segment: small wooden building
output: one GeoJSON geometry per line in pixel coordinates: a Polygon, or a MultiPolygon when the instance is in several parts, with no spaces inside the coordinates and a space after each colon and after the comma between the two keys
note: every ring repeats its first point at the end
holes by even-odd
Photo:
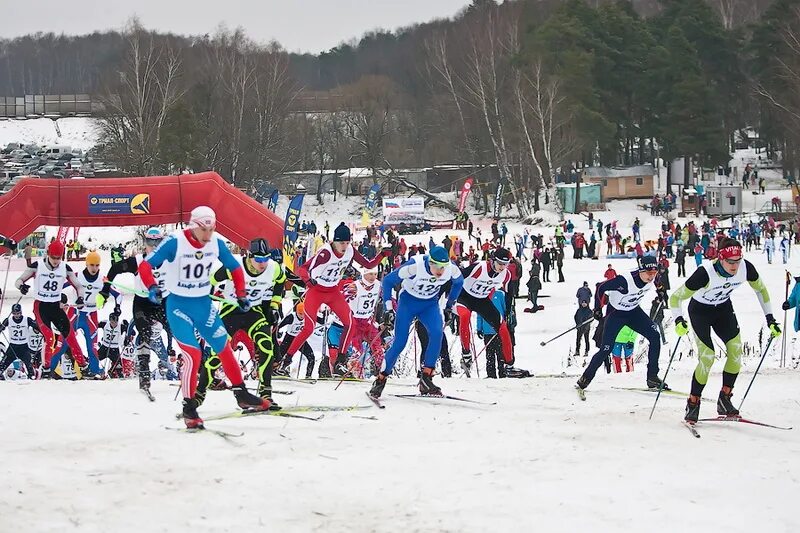
{"type": "Polygon", "coordinates": [[[706,201],[706,215],[725,216],[741,215],[743,210],[742,201],[742,189],[739,185],[734,186],[724,185],[709,185],[705,187],[706,201]]]}
{"type": "Polygon", "coordinates": [[[602,188],[603,201],[618,199],[650,198],[655,194],[654,183],[654,169],[650,164],[631,167],[585,167],[582,172],[582,182],[589,184],[599,184],[602,188]]]}

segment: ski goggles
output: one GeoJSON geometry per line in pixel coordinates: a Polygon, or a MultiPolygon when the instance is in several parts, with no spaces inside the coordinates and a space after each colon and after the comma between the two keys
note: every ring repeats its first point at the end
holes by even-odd
{"type": "Polygon", "coordinates": [[[157,246],[162,242],[163,238],[153,239],[145,238],[144,241],[146,245],[153,247],[157,246]]]}
{"type": "Polygon", "coordinates": [[[270,256],[252,255],[251,256],[251,257],[255,263],[265,263],[269,261],[271,257],[270,256]]]}

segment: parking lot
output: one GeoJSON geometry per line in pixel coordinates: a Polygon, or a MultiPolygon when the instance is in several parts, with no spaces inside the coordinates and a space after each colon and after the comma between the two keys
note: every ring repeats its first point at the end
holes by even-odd
{"type": "Polygon", "coordinates": [[[95,177],[96,173],[105,174],[112,170],[99,161],[95,161],[92,150],[85,151],[80,149],[75,149],[67,145],[44,145],[16,143],[9,143],[0,150],[0,194],[6,194],[17,182],[26,177],[63,179],[81,177],[89,178],[95,177]]]}

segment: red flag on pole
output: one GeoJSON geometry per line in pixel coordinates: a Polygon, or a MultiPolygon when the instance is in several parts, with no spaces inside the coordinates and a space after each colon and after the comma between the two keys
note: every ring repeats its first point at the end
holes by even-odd
{"type": "Polygon", "coordinates": [[[460,213],[464,212],[468,196],[471,190],[474,179],[473,177],[469,177],[465,182],[462,188],[460,195],[458,209],[460,213]]]}

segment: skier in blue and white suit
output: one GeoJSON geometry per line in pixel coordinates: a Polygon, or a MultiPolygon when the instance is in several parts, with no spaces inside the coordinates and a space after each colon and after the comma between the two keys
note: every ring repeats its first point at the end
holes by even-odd
{"type": "Polygon", "coordinates": [[[380,397],[386,382],[386,377],[391,374],[398,357],[407,344],[410,326],[415,318],[426,328],[429,338],[424,356],[424,364],[420,377],[419,385],[420,393],[424,395],[441,395],[441,389],[431,381],[440,349],[444,326],[443,316],[439,304],[439,297],[443,285],[451,281],[443,314],[449,319],[453,315],[452,308],[462,289],[463,279],[460,271],[449,259],[447,251],[442,246],[434,246],[427,255],[415,255],[407,262],[386,276],[383,281],[383,300],[387,312],[383,323],[389,329],[394,323],[394,342],[385,355],[384,368],[378,375],[369,393],[374,398],[380,397]],[[392,305],[392,290],[400,285],[396,314],[392,305]]]}
{"type": "Polygon", "coordinates": [[[231,273],[238,305],[245,313],[252,306],[246,296],[243,268],[227,248],[222,239],[215,234],[216,215],[210,207],[200,206],[192,210],[188,228],[176,231],[173,235],[163,241],[155,251],[138,266],[139,275],[149,294],[149,300],[158,305],[162,300],[162,289],[155,281],[153,270],[164,266],[166,274],[166,287],[171,295],[167,300],[167,317],[171,330],[185,356],[181,372],[181,387],[183,394],[183,418],[188,429],[203,428],[203,422],[197,412],[196,390],[201,359],[200,347],[195,332],[218,354],[238,404],[243,409],[268,410],[272,402],[249,393],[245,387],[238,361],[231,350],[227,332],[210,298],[212,269],[218,259],[231,273]]]}

